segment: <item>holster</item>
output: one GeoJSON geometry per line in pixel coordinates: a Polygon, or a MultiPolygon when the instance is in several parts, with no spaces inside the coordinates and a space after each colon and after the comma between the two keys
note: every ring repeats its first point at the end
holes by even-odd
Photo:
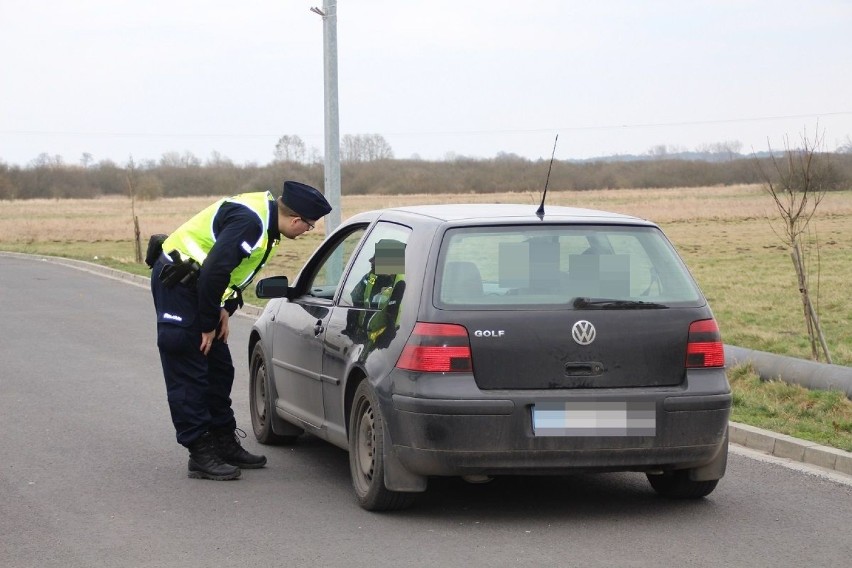
{"type": "Polygon", "coordinates": [[[165,265],[159,276],[160,281],[168,288],[171,288],[178,284],[183,284],[189,286],[195,285],[201,267],[195,260],[191,259],[184,261],[179,258],[172,263],[165,265]]]}
{"type": "Polygon", "coordinates": [[[145,264],[152,269],[155,262],[162,252],[162,245],[168,236],[164,234],[155,234],[150,237],[147,247],[145,259],[145,264]]]}

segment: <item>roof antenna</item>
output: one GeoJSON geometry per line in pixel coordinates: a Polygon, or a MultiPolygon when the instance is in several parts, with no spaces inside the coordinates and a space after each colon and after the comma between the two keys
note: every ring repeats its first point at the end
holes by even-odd
{"type": "Polygon", "coordinates": [[[555,137],[554,144],[552,154],[549,167],[541,203],[536,213],[540,220],[543,220],[544,214],[544,204],[551,171],[558,139],[558,132],[555,137]]]}

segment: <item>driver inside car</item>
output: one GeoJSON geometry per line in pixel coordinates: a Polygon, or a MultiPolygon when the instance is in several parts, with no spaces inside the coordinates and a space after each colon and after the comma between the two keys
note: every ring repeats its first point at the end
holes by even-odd
{"type": "Polygon", "coordinates": [[[399,315],[399,304],[405,289],[404,272],[404,261],[405,243],[392,239],[381,239],[376,243],[374,253],[370,260],[370,269],[359,281],[353,289],[351,295],[353,306],[360,308],[355,325],[357,329],[356,333],[365,335],[369,346],[379,347],[387,344],[394,335],[385,333],[390,329],[395,330],[399,315]]]}

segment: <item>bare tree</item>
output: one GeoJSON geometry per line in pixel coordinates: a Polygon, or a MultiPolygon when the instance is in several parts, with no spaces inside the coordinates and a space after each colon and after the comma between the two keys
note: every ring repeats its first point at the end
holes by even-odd
{"type": "Polygon", "coordinates": [[[394,159],[394,154],[392,148],[388,142],[379,134],[373,134],[365,137],[367,142],[367,160],[371,161],[389,159],[394,159]]]}
{"type": "Polygon", "coordinates": [[[308,156],[308,164],[322,164],[324,159],[323,155],[317,147],[311,146],[308,156]]]}
{"type": "Polygon", "coordinates": [[[134,225],[135,259],[136,263],[141,263],[143,259],[142,255],[139,223],[135,211],[135,202],[136,198],[135,183],[137,175],[135,164],[131,155],[128,161],[126,169],[126,180],[131,201],[131,212],[134,225]]]}
{"type": "Polygon", "coordinates": [[[742,148],[742,143],[737,140],[728,140],[728,141],[704,144],[700,145],[696,148],[696,152],[710,154],[720,157],[724,157],[731,161],[738,157],[742,148]]]}
{"type": "Polygon", "coordinates": [[[815,294],[818,300],[819,248],[814,239],[809,238],[810,223],[830,184],[830,169],[820,153],[823,142],[823,136],[818,130],[812,139],[804,132],[801,137],[801,147],[794,149],[786,138],[783,158],[777,158],[770,145],[769,149],[771,168],[768,172],[757,160],[764,189],[772,198],[780,217],[781,227],[773,226],[775,232],[789,249],[796,274],[813,358],[820,361],[820,348],[827,362],[832,362],[819,322],[817,312],[812,301],[809,279],[810,248],[813,243],[816,248],[817,264],[817,285],[815,294]]]}
{"type": "Polygon", "coordinates": [[[353,162],[362,161],[361,157],[360,138],[359,136],[349,134],[345,134],[341,139],[340,144],[340,160],[343,162],[353,162]]]}
{"type": "Polygon", "coordinates": [[[306,151],[304,142],[298,135],[284,135],[278,141],[275,147],[274,154],[276,161],[293,162],[301,162],[304,160],[306,151]]]}
{"type": "Polygon", "coordinates": [[[11,200],[15,198],[17,193],[18,188],[15,185],[9,176],[10,168],[4,162],[0,161],[0,200],[7,199],[11,200]]]}
{"type": "Polygon", "coordinates": [[[393,159],[394,155],[391,145],[380,134],[354,135],[347,134],[342,137],[340,151],[342,162],[364,162],[388,159],[393,159]]]}
{"type": "Polygon", "coordinates": [[[667,146],[663,144],[659,144],[651,147],[647,152],[648,155],[654,158],[660,158],[660,159],[668,157],[669,152],[667,146]]]}
{"type": "Polygon", "coordinates": [[[205,166],[212,167],[233,167],[234,165],[233,161],[216,150],[213,150],[210,155],[206,161],[205,166]]]}
{"type": "Polygon", "coordinates": [[[192,153],[186,150],[183,155],[175,151],[163,153],[159,161],[159,165],[162,167],[185,168],[196,167],[201,167],[201,160],[192,153]]]}

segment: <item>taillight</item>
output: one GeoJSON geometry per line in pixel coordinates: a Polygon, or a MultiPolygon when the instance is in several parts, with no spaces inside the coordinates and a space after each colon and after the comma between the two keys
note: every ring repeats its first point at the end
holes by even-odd
{"type": "Polygon", "coordinates": [[[724,356],[724,350],[718,325],[714,319],[696,321],[691,323],[689,329],[686,359],[686,368],[724,367],[725,363],[724,356]]]}
{"type": "Polygon", "coordinates": [[[396,367],[401,369],[420,372],[472,372],[471,352],[468,333],[465,327],[455,324],[417,322],[415,327],[397,363],[396,367]]]}

